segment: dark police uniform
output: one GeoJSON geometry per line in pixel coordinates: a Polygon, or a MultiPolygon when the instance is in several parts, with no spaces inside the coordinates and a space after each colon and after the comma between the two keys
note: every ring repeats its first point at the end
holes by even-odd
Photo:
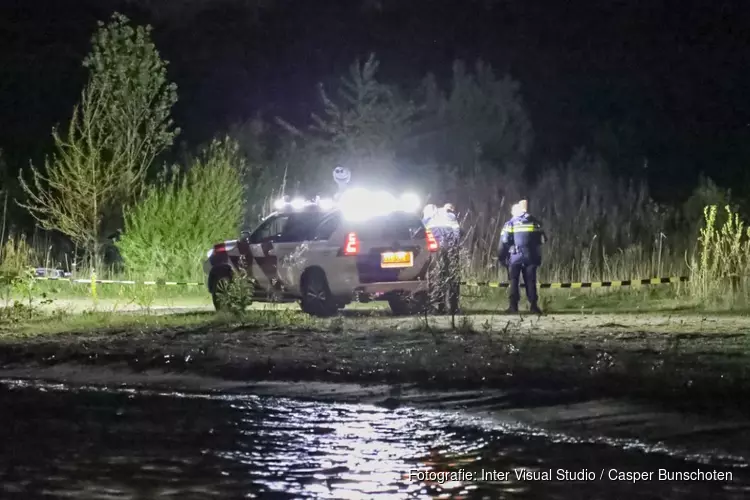
{"type": "Polygon", "coordinates": [[[537,270],[542,262],[541,248],[546,238],[540,222],[528,213],[524,213],[507,221],[502,230],[500,239],[499,258],[500,263],[506,266],[508,270],[510,285],[510,306],[507,312],[517,312],[520,298],[519,283],[521,274],[523,274],[527,298],[530,304],[530,312],[541,314],[538,304],[537,287],[537,270]]]}
{"type": "Polygon", "coordinates": [[[460,260],[459,256],[460,244],[460,227],[456,215],[441,208],[429,219],[425,221],[425,225],[432,233],[438,243],[439,247],[437,258],[437,275],[438,287],[434,298],[440,312],[445,312],[445,306],[447,305],[451,313],[456,313],[459,307],[460,291],[460,260]]]}

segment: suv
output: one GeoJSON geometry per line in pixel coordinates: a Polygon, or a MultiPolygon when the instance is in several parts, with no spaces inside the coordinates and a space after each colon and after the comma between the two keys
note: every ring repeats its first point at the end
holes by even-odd
{"type": "Polygon", "coordinates": [[[402,211],[381,214],[359,221],[348,220],[340,209],[325,210],[314,204],[303,209],[273,212],[252,232],[243,232],[240,239],[216,244],[204,264],[208,287],[217,310],[221,308],[219,297],[238,269],[243,269],[254,285],[254,299],[258,301],[300,301],[303,311],[316,316],[331,316],[353,301],[386,300],[395,315],[416,313],[428,304],[429,291],[429,273],[433,255],[438,249],[438,243],[416,214],[402,211]]]}

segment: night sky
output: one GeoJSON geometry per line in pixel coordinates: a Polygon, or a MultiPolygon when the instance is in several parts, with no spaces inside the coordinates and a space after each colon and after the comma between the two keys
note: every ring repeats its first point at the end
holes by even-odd
{"type": "Polygon", "coordinates": [[[50,145],[50,127],[67,120],[86,76],[80,62],[86,55],[97,20],[107,20],[114,9],[154,26],[157,46],[170,64],[171,77],[179,86],[180,101],[175,114],[188,144],[203,142],[233,122],[250,118],[260,111],[267,119],[278,115],[301,124],[317,106],[315,83],[337,78],[354,59],[375,51],[381,60],[382,80],[415,87],[428,71],[447,77],[454,59],[487,60],[499,74],[508,73],[518,81],[535,130],[535,144],[531,162],[536,166],[565,161],[579,145],[602,150],[618,170],[649,175],[656,193],[663,196],[684,194],[702,170],[735,189],[750,179],[745,173],[750,165],[750,1],[632,0],[628,1],[436,0],[0,0],[0,144],[15,166],[40,157],[50,145]],[[648,158],[648,169],[643,169],[643,158],[648,158]]]}

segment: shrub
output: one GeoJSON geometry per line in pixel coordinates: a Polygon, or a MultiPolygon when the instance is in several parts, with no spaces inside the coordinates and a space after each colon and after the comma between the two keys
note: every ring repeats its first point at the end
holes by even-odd
{"type": "Polygon", "coordinates": [[[11,298],[12,294],[18,288],[18,284],[26,278],[33,258],[32,254],[32,250],[24,237],[17,238],[11,237],[5,242],[2,248],[0,258],[0,292],[7,308],[11,298]]]}
{"type": "Polygon", "coordinates": [[[691,268],[692,272],[689,290],[693,297],[707,303],[713,303],[727,301],[731,304],[747,298],[748,286],[748,271],[750,271],[750,228],[746,227],[739,214],[733,211],[728,205],[724,207],[726,214],[722,225],[718,220],[718,209],[716,205],[711,205],[704,208],[704,227],[700,229],[700,235],[696,251],[693,256],[691,268]]]}
{"type": "Polygon", "coordinates": [[[117,245],[128,272],[139,277],[155,279],[189,279],[200,273],[200,267],[206,251],[213,243],[235,236],[243,218],[244,192],[242,180],[244,165],[235,142],[228,139],[215,140],[194,159],[185,173],[174,169],[162,177],[158,184],[152,187],[142,201],[126,211],[124,233],[117,245]]]}
{"type": "Polygon", "coordinates": [[[224,310],[235,316],[242,316],[246,310],[252,303],[252,298],[254,290],[253,286],[243,265],[232,275],[232,279],[219,291],[219,304],[222,310],[224,310]]]}

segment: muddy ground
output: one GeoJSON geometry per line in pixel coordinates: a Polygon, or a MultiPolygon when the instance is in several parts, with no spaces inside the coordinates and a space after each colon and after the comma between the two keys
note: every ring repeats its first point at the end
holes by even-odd
{"type": "MultiPolygon", "coordinates": [[[[85,379],[85,367],[94,365],[121,373],[178,373],[236,381],[309,381],[390,384],[395,398],[404,384],[436,389],[531,388],[554,392],[560,403],[574,403],[604,397],[623,397],[655,403],[672,409],[750,415],[750,403],[745,396],[750,385],[750,317],[726,315],[574,315],[528,316],[476,315],[457,319],[453,330],[449,318],[397,318],[383,316],[347,317],[272,330],[247,323],[207,324],[169,328],[150,327],[32,336],[5,336],[0,338],[0,377],[42,377],[74,369],[78,379],[85,379]]],[[[534,392],[529,390],[526,405],[534,406],[534,392]]],[[[91,370],[91,383],[96,383],[98,370],[91,370]]]]}

